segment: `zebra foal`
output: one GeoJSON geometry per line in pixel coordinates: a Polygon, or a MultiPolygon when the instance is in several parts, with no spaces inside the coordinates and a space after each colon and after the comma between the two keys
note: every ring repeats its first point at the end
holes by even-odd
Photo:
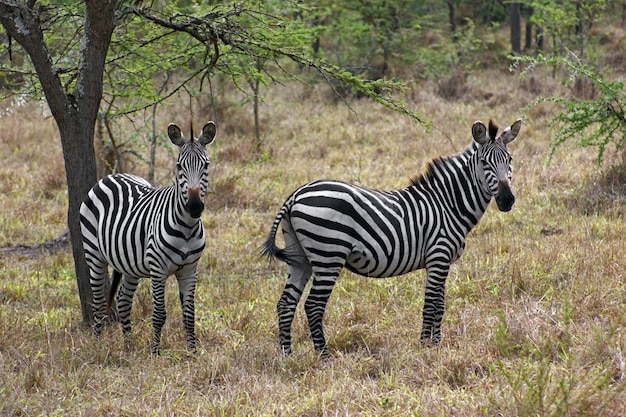
{"type": "Polygon", "coordinates": [[[116,174],[105,177],[91,189],[80,208],[81,231],[85,256],[90,272],[90,282],[93,294],[94,330],[99,335],[102,331],[105,309],[107,314],[121,280],[117,301],[118,312],[124,335],[131,331],[130,316],[133,296],[140,278],[150,278],[152,285],[153,311],[153,335],[152,354],[158,354],[162,327],[166,318],[164,294],[166,279],[174,273],[177,279],[187,346],[190,351],[196,351],[194,298],[197,275],[197,264],[205,245],[205,235],[200,217],[204,207],[203,201],[208,187],[208,159],[205,147],[214,141],[217,126],[210,121],[203,128],[200,137],[194,140],[193,131],[188,141],[184,138],[179,127],[173,124],[168,125],[168,135],[172,143],[180,148],[176,166],[176,179],[170,186],[155,188],[143,178],[127,174],[116,174]],[[112,283],[107,301],[105,290],[109,264],[113,270],[112,283]]]}
{"type": "Polygon", "coordinates": [[[441,324],[444,312],[445,285],[450,265],[460,257],[464,249],[466,236],[482,217],[493,196],[501,212],[511,210],[515,199],[510,187],[511,175],[511,157],[506,146],[517,137],[521,127],[521,118],[498,134],[498,128],[490,120],[489,127],[477,120],[472,127],[473,142],[461,153],[431,161],[425,173],[413,180],[411,185],[403,189],[388,191],[379,191],[331,180],[319,180],[301,186],[288,197],[275,218],[267,239],[261,248],[261,255],[280,260],[288,264],[288,279],[277,305],[280,348],[285,355],[291,353],[291,326],[296,308],[307,282],[313,276],[312,284],[304,306],[315,351],[322,355],[328,354],[322,323],[325,308],[340,271],[344,268],[366,277],[381,278],[397,276],[425,267],[427,273],[420,340],[437,345],[441,338],[441,324]],[[286,248],[277,248],[275,238],[279,225],[283,232],[286,248]]]}

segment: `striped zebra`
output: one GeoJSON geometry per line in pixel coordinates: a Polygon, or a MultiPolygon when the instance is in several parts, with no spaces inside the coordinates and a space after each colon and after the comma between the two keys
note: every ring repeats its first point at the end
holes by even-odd
{"type": "Polygon", "coordinates": [[[421,342],[438,345],[441,338],[441,324],[444,312],[445,283],[451,264],[460,257],[464,249],[466,236],[479,221],[493,196],[501,212],[511,210],[515,200],[510,187],[511,175],[511,157],[506,146],[517,137],[521,127],[520,118],[498,135],[498,128],[490,121],[488,128],[478,120],[472,127],[473,142],[461,153],[431,161],[425,173],[414,179],[408,188],[391,191],[379,191],[331,180],[319,180],[303,185],[289,196],[275,218],[267,239],[261,248],[261,255],[280,260],[288,264],[288,279],[277,305],[280,348],[283,354],[291,354],[291,326],[296,308],[311,274],[313,279],[304,307],[315,351],[324,356],[328,355],[322,321],[327,303],[339,274],[344,267],[359,275],[375,278],[398,276],[422,268],[427,270],[421,336],[421,342]],[[283,231],[285,248],[277,248],[275,239],[279,224],[283,231]]]}
{"type": "Polygon", "coordinates": [[[80,209],[82,237],[86,260],[90,271],[90,282],[93,294],[94,322],[95,333],[99,335],[103,329],[103,318],[107,315],[121,279],[121,286],[117,298],[118,315],[125,335],[131,331],[130,314],[132,299],[140,278],[151,278],[153,305],[152,319],[154,335],[151,354],[158,354],[162,327],[166,318],[164,295],[166,278],[174,273],[177,279],[187,346],[190,351],[195,351],[194,293],[197,280],[197,264],[205,245],[205,235],[200,217],[204,207],[203,199],[207,191],[208,182],[206,146],[213,142],[217,129],[213,121],[204,125],[200,138],[194,139],[192,130],[189,141],[184,138],[179,127],[173,124],[168,125],[168,135],[172,143],[179,147],[179,155],[176,164],[177,177],[171,185],[161,188],[155,188],[145,180],[134,175],[118,174],[108,176],[99,181],[89,192],[80,209]],[[114,270],[107,303],[105,297],[108,265],[114,270]]]}

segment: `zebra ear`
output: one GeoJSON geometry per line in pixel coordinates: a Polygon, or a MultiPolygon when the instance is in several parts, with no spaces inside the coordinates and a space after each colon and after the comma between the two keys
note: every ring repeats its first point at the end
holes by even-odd
{"type": "Polygon", "coordinates": [[[172,123],[168,127],[167,131],[170,139],[172,143],[178,146],[182,146],[183,145],[185,141],[182,135],[181,129],[176,125],[172,123]]]}
{"type": "Polygon", "coordinates": [[[214,122],[210,121],[203,127],[201,137],[200,135],[199,142],[204,146],[205,146],[213,142],[214,139],[216,134],[216,126],[214,122]]]}
{"type": "Polygon", "coordinates": [[[506,128],[503,132],[501,136],[501,138],[504,144],[507,144],[511,142],[516,138],[520,131],[521,127],[522,120],[523,119],[519,118],[509,127],[506,128]]]}
{"type": "Polygon", "coordinates": [[[472,129],[472,135],[475,141],[480,144],[484,144],[488,142],[490,140],[489,139],[487,135],[487,128],[484,123],[480,121],[477,121],[473,124],[472,129]]]}

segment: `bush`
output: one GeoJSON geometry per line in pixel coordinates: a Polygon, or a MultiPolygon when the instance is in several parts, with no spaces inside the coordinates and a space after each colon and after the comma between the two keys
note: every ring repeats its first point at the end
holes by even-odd
{"type": "MultiPolygon", "coordinates": [[[[557,97],[541,97],[533,103],[552,102],[560,105],[562,109],[551,121],[551,125],[557,125],[559,128],[551,144],[550,158],[559,146],[569,140],[577,140],[577,144],[581,147],[595,147],[597,151],[597,157],[598,165],[602,164],[605,152],[611,145],[617,150],[622,150],[626,141],[626,97],[623,80],[607,81],[600,75],[571,57],[548,57],[538,56],[537,58],[527,57],[521,57],[513,58],[516,63],[524,62],[531,65],[521,74],[524,74],[537,65],[561,66],[565,68],[570,75],[567,81],[575,89],[584,84],[587,90],[591,90],[594,94],[581,95],[573,94],[573,98],[557,97]]],[[[626,164],[623,153],[622,164],[626,164]]]]}

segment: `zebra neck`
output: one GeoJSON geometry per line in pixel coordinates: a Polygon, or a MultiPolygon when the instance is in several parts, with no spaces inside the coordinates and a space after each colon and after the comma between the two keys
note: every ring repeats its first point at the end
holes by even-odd
{"type": "Polygon", "coordinates": [[[474,152],[467,161],[468,182],[471,186],[473,198],[475,204],[474,206],[476,211],[477,217],[475,225],[476,225],[486,210],[492,198],[492,197],[485,179],[484,169],[477,152],[474,152]]]}
{"type": "Polygon", "coordinates": [[[459,154],[444,158],[436,159],[430,163],[426,174],[414,181],[414,185],[418,190],[422,189],[437,196],[439,203],[463,229],[467,234],[479,222],[487,208],[492,196],[485,192],[484,175],[480,161],[474,147],[469,147],[459,154]]]}

